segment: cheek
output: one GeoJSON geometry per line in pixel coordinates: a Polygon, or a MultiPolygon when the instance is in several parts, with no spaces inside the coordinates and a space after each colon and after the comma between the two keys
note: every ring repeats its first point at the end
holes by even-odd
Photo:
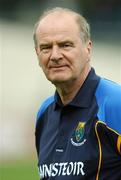
{"type": "Polygon", "coordinates": [[[39,60],[39,65],[42,69],[45,74],[48,74],[49,69],[48,68],[48,61],[49,63],[48,59],[41,57],[39,60]]]}
{"type": "Polygon", "coordinates": [[[73,62],[73,66],[74,65],[77,70],[78,68],[78,70],[83,68],[87,63],[87,56],[84,52],[80,52],[79,55],[78,53],[76,57],[75,55],[75,58],[73,62]]]}
{"type": "Polygon", "coordinates": [[[46,58],[42,55],[39,55],[38,58],[40,68],[41,67],[45,67],[47,62],[46,58]]]}
{"type": "Polygon", "coordinates": [[[38,63],[40,67],[42,66],[41,61],[40,57],[39,59],[38,57],[38,63]]]}
{"type": "Polygon", "coordinates": [[[80,52],[80,56],[79,54],[80,60],[81,62],[85,63],[87,61],[88,55],[88,54],[85,49],[81,51],[80,52]]]}

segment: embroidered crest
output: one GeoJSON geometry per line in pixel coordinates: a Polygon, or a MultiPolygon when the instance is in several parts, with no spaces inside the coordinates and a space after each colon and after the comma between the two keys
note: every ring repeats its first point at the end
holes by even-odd
{"type": "Polygon", "coordinates": [[[75,130],[72,138],[71,139],[72,144],[76,146],[80,146],[85,143],[86,139],[83,139],[85,131],[85,122],[79,122],[78,125],[75,130]]]}

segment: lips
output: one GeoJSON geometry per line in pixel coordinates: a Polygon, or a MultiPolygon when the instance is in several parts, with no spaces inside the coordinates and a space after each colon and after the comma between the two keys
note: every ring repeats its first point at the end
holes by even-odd
{"type": "Polygon", "coordinates": [[[51,69],[52,68],[56,69],[68,67],[68,65],[55,65],[57,66],[53,65],[48,67],[51,69]]]}

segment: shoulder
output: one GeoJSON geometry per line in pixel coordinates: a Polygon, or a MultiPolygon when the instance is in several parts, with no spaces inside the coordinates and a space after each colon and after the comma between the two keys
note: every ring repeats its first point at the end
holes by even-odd
{"type": "Polygon", "coordinates": [[[118,84],[112,81],[105,79],[102,78],[100,81],[96,90],[96,96],[99,101],[103,101],[106,100],[108,102],[113,102],[117,103],[115,102],[121,103],[121,97],[120,99],[121,95],[121,85],[118,84]]]}
{"type": "Polygon", "coordinates": [[[98,86],[99,90],[100,88],[104,90],[109,90],[110,88],[111,92],[119,91],[121,94],[121,85],[117,83],[107,79],[101,78],[98,86]]]}
{"type": "Polygon", "coordinates": [[[104,122],[111,128],[115,130],[119,133],[121,133],[121,100],[121,85],[118,84],[109,80],[105,79],[101,79],[97,87],[95,95],[96,95],[96,98],[99,109],[98,113],[98,117],[104,122]]]}
{"type": "Polygon", "coordinates": [[[54,96],[51,96],[46,99],[44,101],[41,105],[37,113],[37,118],[36,119],[38,120],[46,110],[50,104],[51,105],[54,101],[54,96]]]}

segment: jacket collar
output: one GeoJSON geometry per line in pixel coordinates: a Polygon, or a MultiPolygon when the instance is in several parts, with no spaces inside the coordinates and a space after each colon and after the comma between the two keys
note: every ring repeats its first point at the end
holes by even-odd
{"type": "MultiPolygon", "coordinates": [[[[78,92],[72,101],[67,105],[65,106],[73,106],[80,107],[84,108],[89,107],[92,101],[92,99],[94,96],[96,88],[100,80],[100,77],[95,74],[95,71],[92,67],[86,79],[78,92]]],[[[63,107],[63,105],[58,93],[57,92],[56,90],[55,95],[55,108],[63,107]]]]}

